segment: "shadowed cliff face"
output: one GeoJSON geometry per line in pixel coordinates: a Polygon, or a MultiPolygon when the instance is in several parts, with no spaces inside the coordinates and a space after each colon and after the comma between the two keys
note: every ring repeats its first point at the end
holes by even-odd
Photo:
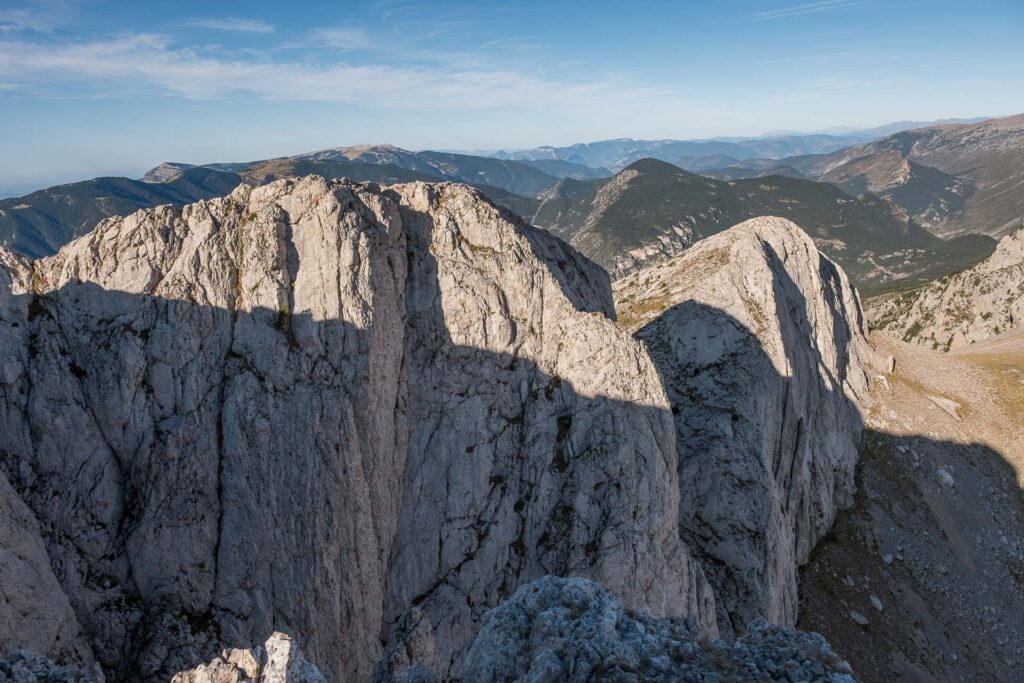
{"type": "MultiPolygon", "coordinates": [[[[611,311],[603,273],[552,237],[518,224],[462,187],[405,186],[383,193],[369,187],[306,178],[175,211],[163,208],[107,224],[52,259],[27,265],[5,255],[3,391],[0,458],[6,477],[37,518],[53,574],[70,601],[67,631],[81,633],[113,680],[156,679],[208,659],[223,646],[250,646],[279,629],[299,639],[310,661],[335,680],[366,678],[400,616],[416,614],[417,637],[440,674],[455,670],[481,615],[524,582],[547,573],[593,577],[632,605],[660,613],[687,613],[714,630],[714,598],[675,530],[679,503],[670,412],[656,372],[642,348],[599,311],[611,311]]],[[[71,654],[45,632],[20,634],[20,640],[54,656],[71,654]]]]}
{"type": "Polygon", "coordinates": [[[858,402],[867,401],[865,372],[871,358],[855,293],[837,267],[815,249],[812,241],[796,225],[782,219],[761,217],[702,242],[674,262],[634,274],[614,284],[619,314],[644,342],[663,379],[673,407],[681,489],[680,533],[697,555],[716,589],[719,628],[740,634],[753,619],[762,616],[776,623],[793,624],[797,616],[797,566],[806,560],[811,548],[830,526],[838,509],[850,505],[862,418],[858,402]]]}

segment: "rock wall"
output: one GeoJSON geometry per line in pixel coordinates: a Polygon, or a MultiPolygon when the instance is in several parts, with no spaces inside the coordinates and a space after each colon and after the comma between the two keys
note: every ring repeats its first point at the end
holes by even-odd
{"type": "MultiPolygon", "coordinates": [[[[626,603],[659,614],[687,614],[714,632],[715,609],[709,585],[678,535],[679,491],[671,411],[657,371],[643,347],[613,323],[607,275],[558,240],[522,224],[466,187],[419,184],[387,188],[310,178],[277,182],[176,210],[165,206],[105,222],[52,257],[28,264],[0,250],[0,421],[0,469],[36,520],[48,563],[63,592],[37,610],[66,599],[94,654],[112,680],[165,679],[229,648],[261,643],[274,631],[288,632],[329,680],[363,680],[383,651],[424,657],[441,676],[456,672],[481,616],[525,582],[548,573],[596,578],[626,603]]],[[[39,654],[62,654],[43,638],[39,654]]]]}
{"type": "Polygon", "coordinates": [[[49,615],[47,626],[0,631],[0,651],[23,647],[61,661],[101,664],[109,680],[166,680],[179,671],[193,677],[248,676],[230,657],[284,631],[327,680],[406,680],[467,675],[465,654],[485,615],[527,582],[549,574],[598,580],[625,608],[684,618],[710,637],[740,633],[759,616],[788,625],[796,618],[796,568],[850,496],[867,352],[856,297],[840,271],[793,225],[775,218],[750,221],[698,245],[674,261],[615,284],[620,314],[639,340],[613,321],[612,291],[605,272],[548,233],[529,227],[464,186],[416,184],[387,187],[309,177],[250,188],[179,210],[161,207],[106,221],[50,258],[29,262],[0,249],[0,477],[0,534],[16,552],[0,556],[0,576],[16,585],[20,602],[0,606],[13,615],[49,615]]]}
{"type": "Polygon", "coordinates": [[[676,423],[680,493],[680,533],[698,556],[716,591],[720,630],[740,634],[756,617],[791,626],[797,617],[797,569],[830,526],[838,509],[851,503],[862,418],[858,404],[868,400],[865,368],[871,360],[857,297],[840,269],[817,251],[811,238],[788,220],[768,217],[749,220],[699,243],[675,260],[640,271],[614,283],[619,319],[644,341],[665,382],[676,423]]]}

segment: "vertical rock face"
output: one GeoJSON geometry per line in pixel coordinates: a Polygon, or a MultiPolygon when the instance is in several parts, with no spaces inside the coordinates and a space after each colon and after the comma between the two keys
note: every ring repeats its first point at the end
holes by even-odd
{"type": "Polygon", "coordinates": [[[440,676],[455,673],[483,614],[525,582],[545,574],[580,574],[600,581],[629,606],[692,616],[707,629],[716,627],[712,591],[678,535],[680,488],[671,412],[657,370],[642,346],[613,323],[607,275],[559,241],[518,222],[465,187],[416,184],[389,188],[308,178],[276,183],[176,210],[164,206],[106,222],[53,257],[28,264],[0,249],[0,470],[11,482],[7,520],[34,514],[40,530],[22,541],[49,564],[62,590],[64,630],[72,639],[76,618],[96,658],[113,679],[158,679],[209,660],[224,647],[262,642],[274,630],[289,632],[329,680],[365,680],[385,641],[392,665],[423,656],[440,676]]]}
{"type": "Polygon", "coordinates": [[[91,648],[82,636],[78,620],[52,569],[35,517],[11,488],[5,476],[0,475],[0,640],[7,649],[21,649],[34,653],[46,653],[65,662],[88,664],[92,662],[91,648]]]}
{"type": "Polygon", "coordinates": [[[856,295],[839,269],[816,250],[811,239],[794,224],[779,218],[753,219],[701,242],[672,262],[646,269],[614,283],[619,319],[645,343],[664,380],[674,412],[679,460],[680,532],[701,561],[716,593],[721,630],[740,632],[756,617],[792,625],[797,617],[797,568],[831,524],[838,508],[850,505],[862,418],[856,403],[867,400],[865,368],[869,353],[856,295]]]}
{"type": "Polygon", "coordinates": [[[906,341],[942,351],[962,348],[1020,326],[1024,320],[1024,225],[1002,239],[991,256],[969,270],[938,280],[924,287],[905,293],[895,294],[872,301],[868,309],[872,325],[906,341]]]}
{"type": "MultiPolygon", "coordinates": [[[[6,475],[0,471],[0,642],[5,650],[23,649],[29,652],[48,655],[68,663],[88,665],[93,662],[92,650],[82,636],[78,620],[53,571],[36,517],[12,488],[6,475]]],[[[0,435],[16,436],[23,427],[24,416],[20,408],[24,401],[25,383],[19,381],[27,361],[28,349],[25,343],[26,323],[24,312],[25,294],[31,286],[31,269],[28,262],[4,250],[0,250],[0,435]]]]}
{"type": "MultiPolygon", "coordinates": [[[[385,608],[388,623],[410,606],[442,619],[429,618],[440,653],[452,653],[474,630],[479,614],[508,595],[521,580],[549,573],[593,576],[628,602],[655,610],[710,615],[707,592],[679,541],[672,518],[678,505],[668,405],[655,370],[644,350],[603,315],[612,311],[604,273],[546,234],[527,228],[517,231],[496,229],[493,211],[468,194],[433,197],[420,185],[398,189],[411,253],[406,356],[410,439],[402,510],[392,554],[385,608]]],[[[440,656],[434,670],[444,674],[454,665],[440,656]]]]}

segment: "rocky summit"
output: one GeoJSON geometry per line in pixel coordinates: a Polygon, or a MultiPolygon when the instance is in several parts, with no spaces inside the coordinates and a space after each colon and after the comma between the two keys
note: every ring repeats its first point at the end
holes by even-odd
{"type": "Polygon", "coordinates": [[[605,272],[555,237],[525,224],[466,186],[416,183],[388,187],[308,177],[238,188],[227,197],[111,218],[52,256],[34,261],[0,250],[0,534],[0,575],[11,600],[0,604],[0,645],[118,680],[221,680],[264,678],[272,651],[330,680],[474,679],[481,667],[481,627],[494,644],[495,609],[531,581],[547,575],[584,578],[597,604],[606,590],[626,610],[644,610],[645,619],[682,618],[698,640],[759,630],[758,617],[787,625],[796,619],[794,571],[850,494],[863,351],[859,305],[841,273],[795,227],[776,221],[739,226],[686,262],[718,283],[719,300],[690,276],[665,269],[636,280],[638,309],[618,304],[626,328],[616,323],[612,289],[605,272]],[[680,315],[683,291],[700,298],[697,317],[680,315]],[[767,535],[753,542],[745,527],[767,535]]]}
{"type": "Polygon", "coordinates": [[[851,504],[864,405],[868,404],[866,370],[872,362],[857,295],[840,269],[817,250],[811,237],[786,219],[767,217],[747,221],[701,242],[675,260],[646,269],[615,282],[614,291],[620,319],[646,345],[665,382],[676,426],[681,499],[679,531],[698,555],[716,591],[720,629],[740,633],[756,618],[764,617],[775,623],[794,624],[798,609],[796,570],[831,525],[838,509],[851,504]]]}

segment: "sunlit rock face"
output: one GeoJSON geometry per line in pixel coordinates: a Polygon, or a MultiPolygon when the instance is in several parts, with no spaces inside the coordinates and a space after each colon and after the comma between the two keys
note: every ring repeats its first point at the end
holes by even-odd
{"type": "Polygon", "coordinates": [[[250,648],[276,631],[287,632],[328,680],[365,680],[378,659],[426,658],[439,677],[457,673],[481,617],[523,583],[546,574],[585,576],[599,581],[625,604],[659,614],[690,615],[713,633],[716,612],[710,586],[678,535],[680,488],[672,413],[658,373],[644,347],[613,322],[610,287],[605,273],[558,240],[515,219],[463,186],[414,184],[388,188],[308,178],[237,190],[227,197],[175,209],[163,206],[105,222],[52,257],[30,263],[0,250],[0,468],[11,484],[11,509],[37,570],[13,569],[42,587],[22,610],[58,609],[61,645],[49,634],[38,635],[39,654],[58,656],[77,637],[114,680],[162,680],[211,660],[225,648],[250,648]]]}
{"type": "Polygon", "coordinates": [[[264,645],[250,648],[235,648],[223,651],[220,656],[191,670],[177,674],[171,679],[171,683],[328,683],[316,668],[306,660],[301,650],[286,633],[274,632],[264,645]]]}

